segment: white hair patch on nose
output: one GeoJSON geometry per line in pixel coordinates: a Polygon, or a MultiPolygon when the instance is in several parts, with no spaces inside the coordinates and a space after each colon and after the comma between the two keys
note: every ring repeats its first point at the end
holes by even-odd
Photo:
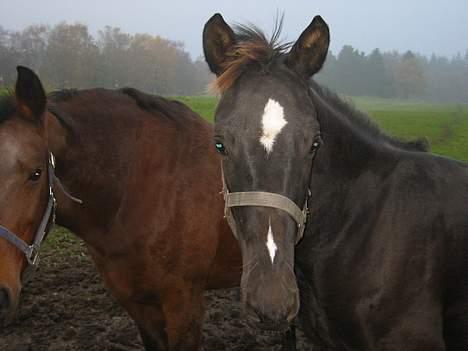
{"type": "Polygon", "coordinates": [[[272,151],[275,140],[277,136],[283,128],[287,123],[284,117],[284,110],[282,106],[276,101],[270,98],[265,106],[264,111],[262,118],[262,135],[260,139],[260,142],[264,147],[268,155],[272,151]]]}
{"type": "Polygon", "coordinates": [[[272,265],[274,262],[274,260],[277,249],[277,247],[274,240],[271,225],[271,223],[269,223],[269,227],[267,237],[266,247],[267,247],[271,259],[272,265]]]}

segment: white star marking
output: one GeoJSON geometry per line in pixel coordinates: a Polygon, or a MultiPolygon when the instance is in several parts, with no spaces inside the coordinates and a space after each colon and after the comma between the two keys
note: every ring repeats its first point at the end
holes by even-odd
{"type": "Polygon", "coordinates": [[[264,111],[262,118],[262,135],[260,138],[260,142],[264,147],[267,153],[267,154],[271,153],[276,138],[283,128],[288,122],[284,119],[284,110],[282,106],[276,101],[270,98],[265,106],[264,111]]]}

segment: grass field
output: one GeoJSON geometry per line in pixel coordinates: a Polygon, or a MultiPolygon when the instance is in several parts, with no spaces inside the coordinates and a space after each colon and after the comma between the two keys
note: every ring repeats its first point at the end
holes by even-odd
{"type": "MultiPolygon", "coordinates": [[[[405,139],[424,137],[429,140],[432,152],[468,162],[468,105],[438,104],[415,101],[407,101],[388,99],[358,97],[349,99],[357,108],[368,113],[374,121],[390,134],[405,139]]],[[[180,97],[176,99],[185,103],[209,121],[213,120],[216,103],[216,97],[180,97]]]]}

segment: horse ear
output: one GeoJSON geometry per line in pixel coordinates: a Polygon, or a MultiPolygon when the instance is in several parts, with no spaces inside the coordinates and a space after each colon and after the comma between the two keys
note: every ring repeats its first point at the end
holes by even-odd
{"type": "Polygon", "coordinates": [[[292,69],[302,76],[308,79],[320,70],[327,56],[330,39],[329,29],[327,24],[320,16],[316,16],[307,28],[303,32],[290,51],[286,60],[286,64],[292,69]]]}
{"type": "Polygon", "coordinates": [[[210,18],[204,27],[203,34],[203,46],[205,58],[211,71],[218,76],[222,74],[224,65],[228,59],[228,54],[235,44],[235,35],[233,31],[225,21],[221,15],[217,13],[210,18]]]}
{"type": "Polygon", "coordinates": [[[42,122],[42,117],[45,111],[46,103],[46,95],[41,82],[36,74],[28,68],[18,65],[17,70],[18,75],[15,88],[15,94],[18,108],[22,116],[33,121],[38,122],[42,122]]]}

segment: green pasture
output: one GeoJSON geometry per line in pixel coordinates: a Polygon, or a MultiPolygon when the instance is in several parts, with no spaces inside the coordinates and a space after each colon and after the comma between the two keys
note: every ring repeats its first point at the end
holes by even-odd
{"type": "MultiPolygon", "coordinates": [[[[439,104],[417,101],[405,101],[399,100],[362,97],[355,98],[346,98],[358,109],[366,112],[380,126],[390,134],[405,139],[411,139],[424,137],[429,140],[432,152],[468,162],[468,105],[439,104]]],[[[178,97],[178,99],[193,109],[209,121],[213,120],[217,100],[213,97],[203,96],[201,97],[178,97]]]]}

